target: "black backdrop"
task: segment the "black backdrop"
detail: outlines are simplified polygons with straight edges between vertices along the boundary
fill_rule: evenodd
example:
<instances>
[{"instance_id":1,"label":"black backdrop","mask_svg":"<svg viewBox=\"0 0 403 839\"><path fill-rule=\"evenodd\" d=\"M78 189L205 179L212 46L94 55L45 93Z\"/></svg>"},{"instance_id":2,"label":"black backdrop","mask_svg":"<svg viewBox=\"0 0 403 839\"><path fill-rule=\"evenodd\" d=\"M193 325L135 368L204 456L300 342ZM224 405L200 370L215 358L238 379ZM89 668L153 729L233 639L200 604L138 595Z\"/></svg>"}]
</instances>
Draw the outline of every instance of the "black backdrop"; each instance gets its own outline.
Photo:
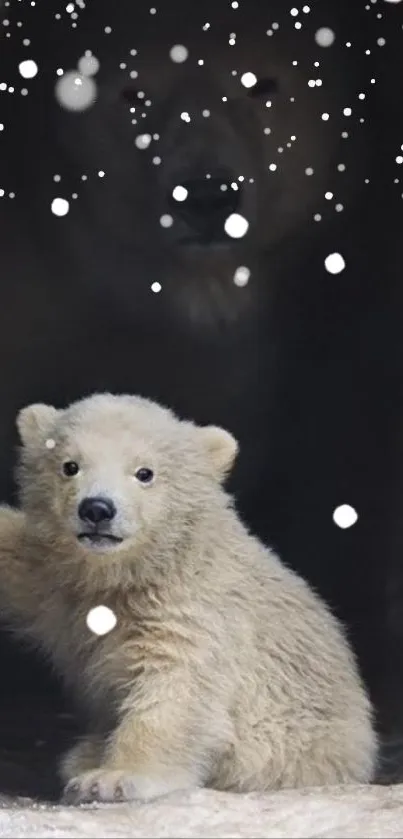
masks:
<instances>
[{"instance_id":1,"label":"black backdrop","mask_svg":"<svg viewBox=\"0 0 403 839\"><path fill-rule=\"evenodd\" d=\"M403 635L402 436L403 432L402 237L403 152L402 107L403 3L363 0L314 0L291 15L292 4L240 2L237 15L228 2L188 4L164 0L153 17L147 3L89 1L72 5L74 18L57 0L37 0L36 5L13 0L3 5L0 62L0 189L1 352L0 405L0 489L5 500L14 498L12 471L16 441L14 419L17 408L34 399L62 404L96 389L129 390L158 398L200 421L223 422L241 438L241 460L232 484L240 511L258 533L321 591L346 623L377 708L384 745L383 778L401 778L403 770ZM214 76L205 98L238 66L251 71L267 57L279 140L270 149L280 172L276 186L251 195L251 244L231 265L249 258L255 267L244 300L246 316L231 294L215 305L214 277L225 278L226 262L207 237L207 254L183 263L171 255L180 245L155 229L155 219L173 210L168 200L169 165L178 147L182 155L172 168L192 176L192 162L211 141L201 121L192 125L192 143L179 134L163 147L173 119L202 105L204 92L190 82L189 62L202 57ZM64 738L63 702L46 666L34 652L23 652L5 631L1 637L0 732L7 727L7 758L17 747L29 751L40 728L53 755ZM151 71L155 95L149 110L152 130L161 132L161 170L134 147L138 127L131 125L130 148L111 100L112 92L124 93L128 107L139 94L126 68L116 76L120 61L134 44L141 56L152 50ZM56 68L73 69L87 45L101 60L99 80L106 102L94 121L62 110L54 98ZM242 163L255 156L257 180L267 178L268 163L254 133L252 115L234 112L227 146L214 156L236 173L238 147ZM295 163L277 148L293 119L284 112L294 80L288 78L294 55L298 60L296 120L304 153ZM164 28L191 50L172 87L157 100L164 83ZM342 530L333 522L332 511L343 502L352 505L359 515L356 525ZM324 270L324 257L336 251L343 255L347 268L335 277ZM35 59L40 70L34 79L23 80L17 66L24 58ZM56 219L49 208L56 195L70 199L69 215ZM325 25L337 36L331 48L319 48L313 35ZM240 44L244 33L252 33L245 54L227 51L232 30ZM301 192L298 170L318 165ZM24 780L16 773L15 787L37 791L41 784ZM151 281L166 282L166 296L149 293ZM204 21L211 21L211 42L200 41ZM96 172L105 168L105 188ZM84 189L80 173L91 172ZM308 80L323 77L313 90ZM343 106L353 108L350 118L343 114ZM349 160L343 175L336 167ZM266 35L275 19L280 27ZM3 786L11 785L5 768ZM312 106L314 93L323 98Z\"/></svg>"}]
</instances>

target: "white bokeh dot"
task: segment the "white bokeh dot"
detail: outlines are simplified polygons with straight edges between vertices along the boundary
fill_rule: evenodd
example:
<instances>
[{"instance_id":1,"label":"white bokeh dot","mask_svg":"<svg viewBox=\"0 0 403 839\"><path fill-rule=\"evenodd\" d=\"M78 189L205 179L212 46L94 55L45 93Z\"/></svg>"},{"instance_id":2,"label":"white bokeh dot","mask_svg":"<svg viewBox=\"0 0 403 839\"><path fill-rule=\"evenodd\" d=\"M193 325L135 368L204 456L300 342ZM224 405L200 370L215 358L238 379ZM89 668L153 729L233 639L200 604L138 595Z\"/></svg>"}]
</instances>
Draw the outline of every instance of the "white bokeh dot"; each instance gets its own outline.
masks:
<instances>
[{"instance_id":1,"label":"white bokeh dot","mask_svg":"<svg viewBox=\"0 0 403 839\"><path fill-rule=\"evenodd\" d=\"M233 280L234 284L238 287L242 287L246 286L250 278L251 273L249 268L245 266L239 266L236 270L234 274Z\"/></svg>"},{"instance_id":2,"label":"white bokeh dot","mask_svg":"<svg viewBox=\"0 0 403 839\"><path fill-rule=\"evenodd\" d=\"M61 217L66 215L69 211L69 202L63 198L58 197L53 199L51 206L52 213L57 216Z\"/></svg>"},{"instance_id":3,"label":"white bokeh dot","mask_svg":"<svg viewBox=\"0 0 403 839\"><path fill-rule=\"evenodd\" d=\"M135 139L135 144L137 148L143 150L149 147L149 146L151 142L152 138L150 134L140 134L142 135L138 135Z\"/></svg>"},{"instance_id":4,"label":"white bokeh dot","mask_svg":"<svg viewBox=\"0 0 403 839\"><path fill-rule=\"evenodd\" d=\"M160 223L163 228L168 228L172 226L173 222L173 217L169 214L163 214L160 218Z\"/></svg>"},{"instance_id":5,"label":"white bokeh dot","mask_svg":"<svg viewBox=\"0 0 403 839\"><path fill-rule=\"evenodd\" d=\"M175 63L182 63L186 61L188 57L189 53L187 47L181 44L177 44L172 47L169 54L171 59Z\"/></svg>"},{"instance_id":6,"label":"white bokeh dot","mask_svg":"<svg viewBox=\"0 0 403 839\"><path fill-rule=\"evenodd\" d=\"M93 608L88 612L86 619L87 625L91 632L97 635L102 636L107 634L114 629L117 623L117 618L113 611L107 606L100 605Z\"/></svg>"},{"instance_id":7,"label":"white bokeh dot","mask_svg":"<svg viewBox=\"0 0 403 839\"><path fill-rule=\"evenodd\" d=\"M242 238L246 234L249 227L249 222L241 215L236 213L232 213L226 220L224 225L225 233L232 238Z\"/></svg>"},{"instance_id":8,"label":"white bokeh dot","mask_svg":"<svg viewBox=\"0 0 403 839\"><path fill-rule=\"evenodd\" d=\"M56 445L56 441L52 438L48 438L45 443L46 448L50 450L54 449Z\"/></svg>"},{"instance_id":9,"label":"white bokeh dot","mask_svg":"<svg viewBox=\"0 0 403 839\"><path fill-rule=\"evenodd\" d=\"M315 40L318 45L322 47L329 47L334 43L335 39L335 33L331 28L327 27L321 27L316 31L315 36Z\"/></svg>"},{"instance_id":10,"label":"white bokeh dot","mask_svg":"<svg viewBox=\"0 0 403 839\"><path fill-rule=\"evenodd\" d=\"M338 527L342 529L346 529L352 526L356 523L358 519L358 515L356 511L352 506L347 504L343 504L334 509L333 516L333 520Z\"/></svg>"},{"instance_id":11,"label":"white bokeh dot","mask_svg":"<svg viewBox=\"0 0 403 839\"><path fill-rule=\"evenodd\" d=\"M328 272L334 275L340 273L344 270L345 266L345 261L342 255L337 252L328 255L324 262L325 267Z\"/></svg>"},{"instance_id":12,"label":"white bokeh dot","mask_svg":"<svg viewBox=\"0 0 403 839\"><path fill-rule=\"evenodd\" d=\"M162 287L160 283L156 281L151 284L151 291L154 293L159 293L162 289Z\"/></svg>"},{"instance_id":13,"label":"white bokeh dot","mask_svg":"<svg viewBox=\"0 0 403 839\"><path fill-rule=\"evenodd\" d=\"M257 79L256 75L252 72L247 72L243 73L240 80L241 80L242 85L246 88L251 88L256 85L257 81Z\"/></svg>"},{"instance_id":14,"label":"white bokeh dot","mask_svg":"<svg viewBox=\"0 0 403 839\"><path fill-rule=\"evenodd\" d=\"M19 64L19 71L22 77L26 79L30 79L35 77L38 72L38 66L34 60L30 59L26 59Z\"/></svg>"},{"instance_id":15,"label":"white bokeh dot","mask_svg":"<svg viewBox=\"0 0 403 839\"><path fill-rule=\"evenodd\" d=\"M173 190L172 195L173 199L177 201L177 202L181 202L185 201L188 195L188 190L184 187L180 185L177 185Z\"/></svg>"},{"instance_id":16,"label":"white bokeh dot","mask_svg":"<svg viewBox=\"0 0 403 839\"><path fill-rule=\"evenodd\" d=\"M91 55L84 55L79 59L78 64L78 69L81 74L85 76L91 76L95 75L98 71L100 66L99 60L95 56Z\"/></svg>"},{"instance_id":17,"label":"white bokeh dot","mask_svg":"<svg viewBox=\"0 0 403 839\"><path fill-rule=\"evenodd\" d=\"M86 76L76 71L68 71L56 81L55 92L56 98L60 105L68 110L75 111L81 111L85 110L93 104L97 95L97 87L95 82L90 76Z\"/></svg>"}]
</instances>

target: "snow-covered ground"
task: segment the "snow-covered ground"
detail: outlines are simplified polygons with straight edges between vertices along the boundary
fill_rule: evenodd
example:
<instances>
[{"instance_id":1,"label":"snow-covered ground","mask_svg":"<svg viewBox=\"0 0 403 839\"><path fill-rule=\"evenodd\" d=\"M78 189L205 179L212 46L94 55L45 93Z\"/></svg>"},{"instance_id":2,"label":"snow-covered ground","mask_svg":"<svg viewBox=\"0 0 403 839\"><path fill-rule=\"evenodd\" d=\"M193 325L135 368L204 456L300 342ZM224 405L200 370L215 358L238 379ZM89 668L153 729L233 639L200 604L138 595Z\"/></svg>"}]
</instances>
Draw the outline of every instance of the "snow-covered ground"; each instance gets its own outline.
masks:
<instances>
[{"instance_id":1,"label":"snow-covered ground","mask_svg":"<svg viewBox=\"0 0 403 839\"><path fill-rule=\"evenodd\" d=\"M0 837L132 837L265 837L304 837L311 839L344 839L358 837L403 837L403 785L391 787L351 787L281 792L264 796L243 796L203 790L180 794L146 804L89 806L78 809L32 803L26 799L14 800L3 797L0 801Z\"/></svg>"}]
</instances>

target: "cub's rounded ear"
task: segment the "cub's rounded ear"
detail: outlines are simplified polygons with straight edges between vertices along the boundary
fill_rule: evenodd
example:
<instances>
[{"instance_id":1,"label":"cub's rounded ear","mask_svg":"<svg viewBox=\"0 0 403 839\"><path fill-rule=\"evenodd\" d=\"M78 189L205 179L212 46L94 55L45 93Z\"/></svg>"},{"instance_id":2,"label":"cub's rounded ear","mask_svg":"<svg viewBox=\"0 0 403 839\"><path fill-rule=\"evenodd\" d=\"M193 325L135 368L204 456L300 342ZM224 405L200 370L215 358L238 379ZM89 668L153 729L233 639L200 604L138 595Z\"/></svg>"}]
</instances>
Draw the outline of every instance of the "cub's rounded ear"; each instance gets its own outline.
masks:
<instances>
[{"instance_id":1,"label":"cub's rounded ear","mask_svg":"<svg viewBox=\"0 0 403 839\"><path fill-rule=\"evenodd\" d=\"M218 426L208 426L199 429L202 439L204 447L215 474L222 481L230 471L234 463L239 447L237 441L231 433Z\"/></svg>"},{"instance_id":2,"label":"cub's rounded ear","mask_svg":"<svg viewBox=\"0 0 403 839\"><path fill-rule=\"evenodd\" d=\"M41 445L43 441L51 432L58 414L58 410L52 406L37 403L30 405L20 410L17 416L16 422L21 441L24 446Z\"/></svg>"}]
</instances>

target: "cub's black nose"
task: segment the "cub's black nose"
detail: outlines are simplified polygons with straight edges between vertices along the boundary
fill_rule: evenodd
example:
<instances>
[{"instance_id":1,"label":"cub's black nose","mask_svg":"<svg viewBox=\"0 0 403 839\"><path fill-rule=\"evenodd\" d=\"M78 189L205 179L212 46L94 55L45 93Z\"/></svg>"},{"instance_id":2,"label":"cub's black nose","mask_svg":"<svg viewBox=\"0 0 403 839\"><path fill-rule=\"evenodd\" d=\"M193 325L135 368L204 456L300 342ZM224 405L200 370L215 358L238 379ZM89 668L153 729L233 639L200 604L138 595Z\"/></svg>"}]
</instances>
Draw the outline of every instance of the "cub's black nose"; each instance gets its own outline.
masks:
<instances>
[{"instance_id":1,"label":"cub's black nose","mask_svg":"<svg viewBox=\"0 0 403 839\"><path fill-rule=\"evenodd\" d=\"M79 516L82 521L95 525L112 520L116 514L116 507L110 499L102 497L88 497L83 499L79 506L78 511Z\"/></svg>"}]
</instances>

